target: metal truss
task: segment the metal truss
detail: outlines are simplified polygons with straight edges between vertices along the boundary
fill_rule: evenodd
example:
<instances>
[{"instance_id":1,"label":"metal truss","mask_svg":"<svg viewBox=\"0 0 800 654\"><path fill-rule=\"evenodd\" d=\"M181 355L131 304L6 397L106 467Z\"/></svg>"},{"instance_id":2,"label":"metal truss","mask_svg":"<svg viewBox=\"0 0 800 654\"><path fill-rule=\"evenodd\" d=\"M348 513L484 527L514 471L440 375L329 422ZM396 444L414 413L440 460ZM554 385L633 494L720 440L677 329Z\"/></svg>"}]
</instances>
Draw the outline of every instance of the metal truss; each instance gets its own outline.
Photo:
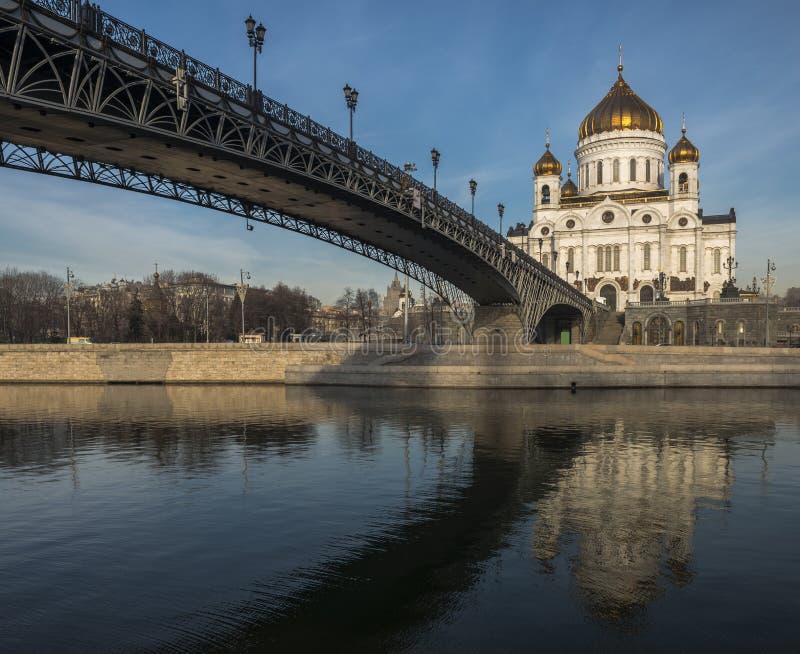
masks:
<instances>
[{"instance_id":1,"label":"metal truss","mask_svg":"<svg viewBox=\"0 0 800 654\"><path fill-rule=\"evenodd\" d=\"M89 4L71 0L0 0L0 37L12 59L0 61L0 97L38 107L65 111L87 120L97 119L145 132L154 138L181 142L187 146L214 150L244 166L269 167L314 188L343 197L358 197L382 211L390 211L412 221L436 232L474 254L482 263L475 273L483 275L497 274L506 281L487 302L515 304L525 327L531 333L547 310L558 303L572 306L583 314L585 325L594 309L591 300L470 214L392 165L307 117L132 27ZM293 215L141 171L131 170L6 143L2 160L5 166L85 180L213 208L306 234L371 258L406 274L432 289L466 319L476 300L486 303L486 298L469 298L458 272L448 281L414 261ZM406 191L416 190L422 206L415 208Z\"/></svg>"},{"instance_id":2,"label":"metal truss","mask_svg":"<svg viewBox=\"0 0 800 654\"><path fill-rule=\"evenodd\" d=\"M79 157L48 152L42 149L0 141L0 167L38 173L132 191L215 210L309 236L361 255L405 274L433 290L453 308L458 318L463 321L471 320L474 303L465 293L446 280L412 261L332 230L306 221L299 217L285 214L266 207L246 202L234 197L197 188L191 185L140 171L102 163L87 161Z\"/></svg>"}]
</instances>

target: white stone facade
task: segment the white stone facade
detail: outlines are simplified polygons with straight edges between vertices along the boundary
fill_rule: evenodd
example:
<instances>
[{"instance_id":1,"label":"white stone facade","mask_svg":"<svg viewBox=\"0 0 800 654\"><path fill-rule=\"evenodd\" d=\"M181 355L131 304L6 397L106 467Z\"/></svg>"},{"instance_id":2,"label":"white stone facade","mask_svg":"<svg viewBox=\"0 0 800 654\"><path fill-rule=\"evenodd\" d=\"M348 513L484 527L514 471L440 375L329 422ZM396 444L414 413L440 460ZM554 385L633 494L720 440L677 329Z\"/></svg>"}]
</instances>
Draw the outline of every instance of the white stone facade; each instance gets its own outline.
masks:
<instances>
[{"instance_id":1,"label":"white stone facade","mask_svg":"<svg viewBox=\"0 0 800 654\"><path fill-rule=\"evenodd\" d=\"M661 132L621 127L591 134L579 140L575 153L577 164L577 192L566 193L559 174L533 175L534 204L533 219L527 227L521 224L508 230L508 239L593 298L603 297L618 310L623 310L626 302L654 299L660 271L666 274L666 295L671 301L717 297L728 278L726 264L728 257L735 257L736 220L734 210L722 215L704 216L699 207L699 152L685 139L690 155L675 156L672 165L665 162L667 143ZM664 185L668 174L669 186Z\"/></svg>"}]
</instances>

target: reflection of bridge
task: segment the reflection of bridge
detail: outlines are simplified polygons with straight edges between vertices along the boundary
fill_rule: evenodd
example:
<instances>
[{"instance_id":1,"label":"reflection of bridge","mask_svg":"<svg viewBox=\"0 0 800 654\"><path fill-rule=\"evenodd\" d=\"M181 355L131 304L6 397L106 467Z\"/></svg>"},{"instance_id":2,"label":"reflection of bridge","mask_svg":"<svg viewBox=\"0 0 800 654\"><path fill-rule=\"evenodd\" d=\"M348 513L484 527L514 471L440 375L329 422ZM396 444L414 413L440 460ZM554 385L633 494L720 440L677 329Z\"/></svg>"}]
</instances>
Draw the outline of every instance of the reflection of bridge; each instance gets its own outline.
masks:
<instances>
[{"instance_id":1,"label":"reflection of bridge","mask_svg":"<svg viewBox=\"0 0 800 654\"><path fill-rule=\"evenodd\" d=\"M312 236L405 272L444 297L466 324L471 318L473 305L513 305L529 334L545 317L556 316L586 325L593 309L591 300L450 201L409 177L401 170L305 116L97 9L76 0L0 0L0 165L141 192L214 209Z\"/></svg>"}]
</instances>

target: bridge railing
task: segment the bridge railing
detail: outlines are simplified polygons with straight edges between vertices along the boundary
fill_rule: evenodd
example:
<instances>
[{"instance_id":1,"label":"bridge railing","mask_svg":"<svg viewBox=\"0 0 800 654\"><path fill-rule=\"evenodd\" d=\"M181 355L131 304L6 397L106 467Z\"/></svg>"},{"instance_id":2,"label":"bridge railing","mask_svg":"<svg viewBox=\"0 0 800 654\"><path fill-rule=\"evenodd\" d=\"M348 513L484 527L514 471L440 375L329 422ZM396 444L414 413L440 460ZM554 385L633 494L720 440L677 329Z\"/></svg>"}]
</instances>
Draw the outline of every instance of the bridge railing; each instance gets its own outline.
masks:
<instances>
[{"instance_id":1,"label":"bridge railing","mask_svg":"<svg viewBox=\"0 0 800 654\"><path fill-rule=\"evenodd\" d=\"M50 14L73 24L76 29L93 33L172 72L181 66L194 84L199 84L213 90L229 99L255 109L264 116L329 147L333 150L400 184L404 178L410 179L410 186L418 190L429 206L447 214L448 218L499 249L508 257L511 252L519 262L556 283L564 285L577 297L586 298L560 277L455 203L412 177L397 167L301 113L204 63L138 29L102 10L96 5L78 0L23 0L22 4L36 5Z\"/></svg>"}]
</instances>

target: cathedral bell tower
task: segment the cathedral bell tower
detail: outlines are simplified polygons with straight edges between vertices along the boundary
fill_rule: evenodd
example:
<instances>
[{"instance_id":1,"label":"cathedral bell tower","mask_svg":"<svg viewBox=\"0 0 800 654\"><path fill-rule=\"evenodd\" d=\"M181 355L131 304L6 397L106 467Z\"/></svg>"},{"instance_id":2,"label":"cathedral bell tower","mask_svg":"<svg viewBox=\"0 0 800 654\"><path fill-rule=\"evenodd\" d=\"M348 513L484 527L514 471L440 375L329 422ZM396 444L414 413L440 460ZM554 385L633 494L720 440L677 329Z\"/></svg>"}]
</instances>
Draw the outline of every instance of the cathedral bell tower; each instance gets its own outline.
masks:
<instances>
[{"instance_id":1,"label":"cathedral bell tower","mask_svg":"<svg viewBox=\"0 0 800 654\"><path fill-rule=\"evenodd\" d=\"M546 133L546 150L533 167L534 197L534 212L550 209L557 209L560 203L562 165L550 151L549 128Z\"/></svg>"},{"instance_id":2,"label":"cathedral bell tower","mask_svg":"<svg viewBox=\"0 0 800 654\"><path fill-rule=\"evenodd\" d=\"M698 149L690 142L686 136L685 115L682 122L682 136L669 153L670 175L670 195L672 199L680 200L685 199L697 203L699 194L699 180L698 175L700 154Z\"/></svg>"}]
</instances>

